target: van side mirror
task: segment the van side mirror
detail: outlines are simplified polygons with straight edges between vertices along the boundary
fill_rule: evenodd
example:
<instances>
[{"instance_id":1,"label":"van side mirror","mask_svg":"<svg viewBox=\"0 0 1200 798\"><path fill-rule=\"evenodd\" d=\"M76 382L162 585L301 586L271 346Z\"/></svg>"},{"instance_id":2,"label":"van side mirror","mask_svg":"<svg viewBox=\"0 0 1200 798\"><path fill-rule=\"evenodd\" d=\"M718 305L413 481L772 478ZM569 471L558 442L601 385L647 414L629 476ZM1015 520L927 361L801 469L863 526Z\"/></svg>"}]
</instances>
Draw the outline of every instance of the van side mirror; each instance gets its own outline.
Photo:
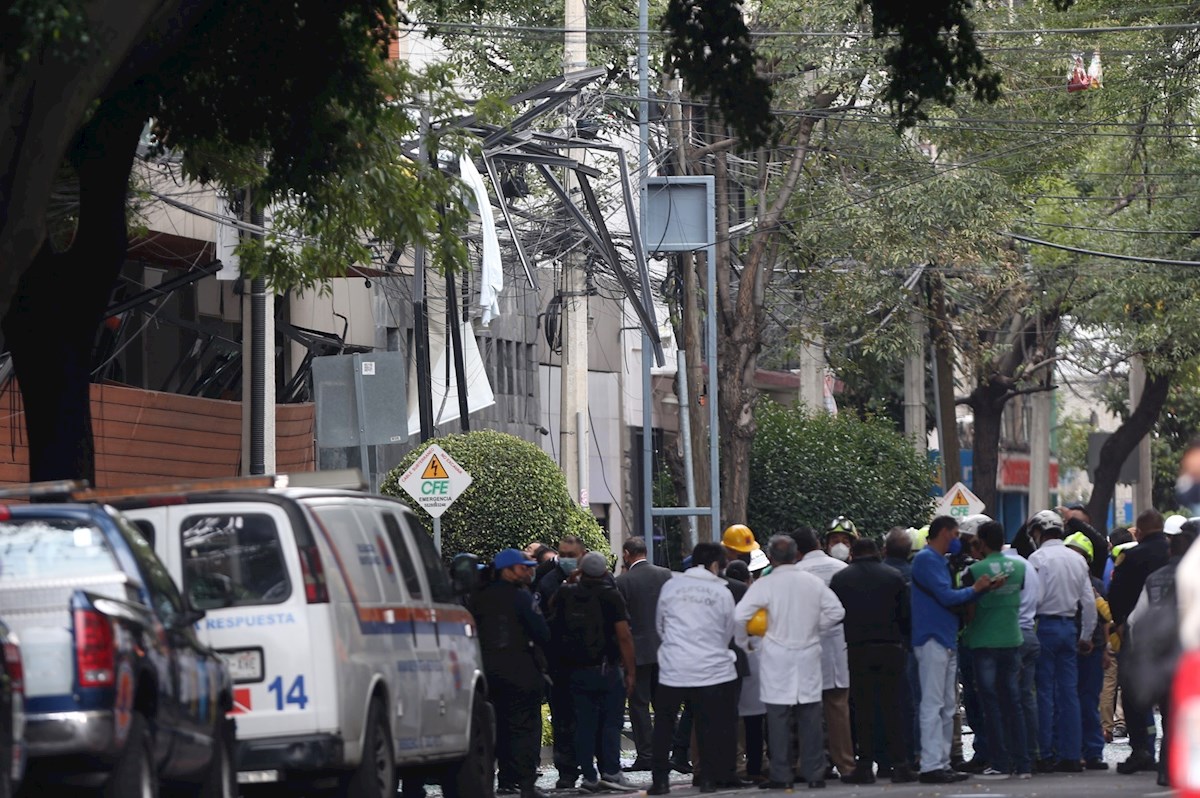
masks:
<instances>
[{"instance_id":1,"label":"van side mirror","mask_svg":"<svg viewBox=\"0 0 1200 798\"><path fill-rule=\"evenodd\" d=\"M460 553L453 558L450 568L451 583L456 594L461 597L471 595L479 588L481 579L481 570L478 556L470 553Z\"/></svg>"}]
</instances>

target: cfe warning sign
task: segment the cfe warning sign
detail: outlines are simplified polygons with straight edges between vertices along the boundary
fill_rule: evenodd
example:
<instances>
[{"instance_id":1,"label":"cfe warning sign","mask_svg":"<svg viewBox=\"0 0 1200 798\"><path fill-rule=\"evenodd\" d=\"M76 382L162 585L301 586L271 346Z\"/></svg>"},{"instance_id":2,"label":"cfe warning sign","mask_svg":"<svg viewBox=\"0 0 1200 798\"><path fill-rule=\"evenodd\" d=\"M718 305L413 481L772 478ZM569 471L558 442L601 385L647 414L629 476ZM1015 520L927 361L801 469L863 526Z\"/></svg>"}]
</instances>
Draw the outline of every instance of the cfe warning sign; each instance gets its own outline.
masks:
<instances>
[{"instance_id":1,"label":"cfe warning sign","mask_svg":"<svg viewBox=\"0 0 1200 798\"><path fill-rule=\"evenodd\" d=\"M947 491L940 501L936 511L936 515L949 515L959 520L982 513L985 508L984 503L962 483L958 482Z\"/></svg>"},{"instance_id":2,"label":"cfe warning sign","mask_svg":"<svg viewBox=\"0 0 1200 798\"><path fill-rule=\"evenodd\" d=\"M437 444L428 447L401 477L398 483L420 506L434 518L439 518L473 481L472 476L463 469Z\"/></svg>"},{"instance_id":3,"label":"cfe warning sign","mask_svg":"<svg viewBox=\"0 0 1200 798\"><path fill-rule=\"evenodd\" d=\"M447 479L447 473L436 455L433 455L422 473L422 479L426 480L433 479Z\"/></svg>"}]
</instances>

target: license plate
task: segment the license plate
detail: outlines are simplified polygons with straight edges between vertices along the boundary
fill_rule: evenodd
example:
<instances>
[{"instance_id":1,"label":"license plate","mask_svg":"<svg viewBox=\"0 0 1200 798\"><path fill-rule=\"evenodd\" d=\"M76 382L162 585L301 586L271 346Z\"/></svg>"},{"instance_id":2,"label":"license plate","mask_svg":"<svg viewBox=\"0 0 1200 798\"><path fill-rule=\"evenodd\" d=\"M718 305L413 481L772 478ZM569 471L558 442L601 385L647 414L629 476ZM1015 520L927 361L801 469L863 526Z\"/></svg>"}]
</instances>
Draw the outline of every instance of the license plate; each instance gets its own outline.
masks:
<instances>
[{"instance_id":1,"label":"license plate","mask_svg":"<svg viewBox=\"0 0 1200 798\"><path fill-rule=\"evenodd\" d=\"M227 665L232 679L235 683L258 682L263 680L263 654L262 649L227 650L218 652Z\"/></svg>"}]
</instances>

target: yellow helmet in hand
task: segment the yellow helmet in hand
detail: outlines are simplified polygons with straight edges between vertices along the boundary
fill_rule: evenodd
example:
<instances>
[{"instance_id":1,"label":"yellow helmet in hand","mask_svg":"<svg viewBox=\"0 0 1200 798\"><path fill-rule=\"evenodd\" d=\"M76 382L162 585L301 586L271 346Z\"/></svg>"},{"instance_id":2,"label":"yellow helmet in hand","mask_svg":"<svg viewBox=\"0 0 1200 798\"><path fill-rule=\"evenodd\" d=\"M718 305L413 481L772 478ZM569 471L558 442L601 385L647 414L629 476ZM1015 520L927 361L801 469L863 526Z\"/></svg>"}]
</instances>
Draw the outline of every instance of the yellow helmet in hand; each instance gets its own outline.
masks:
<instances>
[{"instance_id":1,"label":"yellow helmet in hand","mask_svg":"<svg viewBox=\"0 0 1200 798\"><path fill-rule=\"evenodd\" d=\"M760 608L747 622L746 628L748 634L752 636L763 637L767 631L767 612L765 608Z\"/></svg>"}]
</instances>

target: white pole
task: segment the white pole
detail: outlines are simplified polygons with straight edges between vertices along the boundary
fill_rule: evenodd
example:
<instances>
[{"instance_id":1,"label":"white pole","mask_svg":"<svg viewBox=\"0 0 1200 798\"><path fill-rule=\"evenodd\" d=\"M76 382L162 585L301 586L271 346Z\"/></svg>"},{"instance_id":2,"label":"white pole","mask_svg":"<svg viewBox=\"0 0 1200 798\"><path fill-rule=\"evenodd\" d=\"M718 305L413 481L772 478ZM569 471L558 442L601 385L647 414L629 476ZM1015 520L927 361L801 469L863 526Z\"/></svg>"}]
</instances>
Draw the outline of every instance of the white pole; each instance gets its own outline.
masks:
<instances>
[{"instance_id":1,"label":"white pole","mask_svg":"<svg viewBox=\"0 0 1200 798\"><path fill-rule=\"evenodd\" d=\"M562 310L563 351L561 363L561 389L560 428L562 459L561 466L565 473L570 494L582 507L588 505L588 438L580 433L578 424L572 429L570 419L588 415L588 327L589 303L587 293L586 262L582 253L577 250L568 254L563 265L565 286ZM587 65L587 20L585 0L565 0L565 31L563 66L564 75L584 69ZM574 172L567 170L565 187L570 198L577 190ZM584 155L582 151L571 150L570 157L580 162Z\"/></svg>"}]
</instances>

